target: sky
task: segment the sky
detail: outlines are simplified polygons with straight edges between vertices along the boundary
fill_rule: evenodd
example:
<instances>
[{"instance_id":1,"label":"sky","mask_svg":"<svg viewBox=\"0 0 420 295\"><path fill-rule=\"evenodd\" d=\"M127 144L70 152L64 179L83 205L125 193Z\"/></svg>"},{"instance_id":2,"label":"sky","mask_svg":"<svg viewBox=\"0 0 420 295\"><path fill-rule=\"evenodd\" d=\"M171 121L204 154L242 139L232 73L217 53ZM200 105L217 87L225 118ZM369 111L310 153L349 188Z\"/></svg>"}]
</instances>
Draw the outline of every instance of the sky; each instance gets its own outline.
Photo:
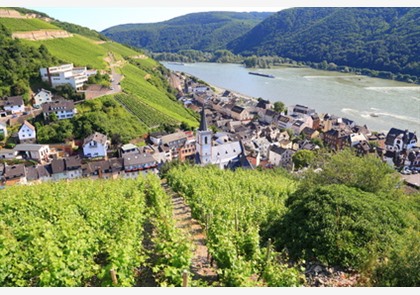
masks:
<instances>
[{"instance_id":1,"label":"sky","mask_svg":"<svg viewBox=\"0 0 420 295\"><path fill-rule=\"evenodd\" d=\"M58 1L46 0L0 0L0 6L19 6L47 13L52 18L77 24L99 31L101 31L112 26L130 23L146 23L164 21L179 16L194 12L215 11L266 11L275 12L286 8L295 7L346 7L351 6L355 7L376 6L380 7L387 6L415 6L420 4L418 0L348 0L342 1L320 0L216 0L108 0L95 1L89 0L62 0Z\"/></svg>"}]
</instances>

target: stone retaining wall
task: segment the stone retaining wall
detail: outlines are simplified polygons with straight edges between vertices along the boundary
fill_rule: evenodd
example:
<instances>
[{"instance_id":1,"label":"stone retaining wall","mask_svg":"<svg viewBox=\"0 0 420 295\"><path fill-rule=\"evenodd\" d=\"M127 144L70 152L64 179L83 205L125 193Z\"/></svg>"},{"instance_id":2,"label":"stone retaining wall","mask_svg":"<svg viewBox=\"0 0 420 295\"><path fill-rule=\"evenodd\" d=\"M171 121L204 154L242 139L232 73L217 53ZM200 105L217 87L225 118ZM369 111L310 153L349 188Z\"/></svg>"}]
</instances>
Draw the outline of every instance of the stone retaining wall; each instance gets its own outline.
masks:
<instances>
[{"instance_id":1,"label":"stone retaining wall","mask_svg":"<svg viewBox=\"0 0 420 295\"><path fill-rule=\"evenodd\" d=\"M60 30L37 30L39 31L18 32L14 32L12 35L13 38L16 38L30 40L35 41L39 40L43 40L59 38L66 38L74 36L66 31Z\"/></svg>"}]
</instances>

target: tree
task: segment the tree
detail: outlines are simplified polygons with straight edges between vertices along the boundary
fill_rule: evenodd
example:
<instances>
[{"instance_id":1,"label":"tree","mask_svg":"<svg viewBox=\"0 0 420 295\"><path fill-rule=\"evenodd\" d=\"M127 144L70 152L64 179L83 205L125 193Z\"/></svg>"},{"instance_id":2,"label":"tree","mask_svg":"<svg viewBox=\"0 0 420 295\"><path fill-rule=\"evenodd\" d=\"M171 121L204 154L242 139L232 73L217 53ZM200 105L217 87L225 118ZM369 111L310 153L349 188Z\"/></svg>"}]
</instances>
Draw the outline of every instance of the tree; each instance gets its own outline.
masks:
<instances>
[{"instance_id":1,"label":"tree","mask_svg":"<svg viewBox=\"0 0 420 295\"><path fill-rule=\"evenodd\" d=\"M296 169L300 169L308 166L311 165L315 158L315 154L311 151L307 150L299 150L292 156L292 160Z\"/></svg>"},{"instance_id":2,"label":"tree","mask_svg":"<svg viewBox=\"0 0 420 295\"><path fill-rule=\"evenodd\" d=\"M284 111L285 109L285 105L284 103L279 101L280 102L275 102L274 105L274 109L275 111L280 113Z\"/></svg>"},{"instance_id":3,"label":"tree","mask_svg":"<svg viewBox=\"0 0 420 295\"><path fill-rule=\"evenodd\" d=\"M367 192L377 193L381 192L389 194L396 191L397 187L399 187L400 179L393 169L383 162L377 157L373 155L368 155L361 157L357 156L354 151L347 149L334 155L323 164L321 172L315 173L309 170L301 185L302 189L310 188L317 185L342 184L360 189Z\"/></svg>"}]
</instances>

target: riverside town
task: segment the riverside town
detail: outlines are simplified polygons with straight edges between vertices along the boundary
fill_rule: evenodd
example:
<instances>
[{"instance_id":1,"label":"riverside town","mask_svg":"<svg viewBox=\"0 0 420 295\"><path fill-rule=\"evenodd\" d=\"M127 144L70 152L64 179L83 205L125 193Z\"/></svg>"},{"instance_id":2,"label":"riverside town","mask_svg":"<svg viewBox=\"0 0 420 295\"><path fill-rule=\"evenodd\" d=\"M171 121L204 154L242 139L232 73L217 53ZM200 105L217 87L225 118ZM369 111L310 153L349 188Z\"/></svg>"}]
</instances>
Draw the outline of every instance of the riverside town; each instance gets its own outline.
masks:
<instances>
[{"instance_id":1,"label":"riverside town","mask_svg":"<svg viewBox=\"0 0 420 295\"><path fill-rule=\"evenodd\" d=\"M58 19L60 8L35 10L21 7L1 7L0 12L0 287L260 287L420 287L420 146L417 133L420 129L420 29L419 25L420 7L318 7L280 8L276 11L212 11L191 13L155 23L142 22L148 7L112 10L112 21L123 11L126 22L136 12L136 23L114 25L101 31ZM77 23L81 9L66 9L66 15ZM100 14L86 6L86 10L105 20L110 9L104 8Z\"/></svg>"}]
</instances>

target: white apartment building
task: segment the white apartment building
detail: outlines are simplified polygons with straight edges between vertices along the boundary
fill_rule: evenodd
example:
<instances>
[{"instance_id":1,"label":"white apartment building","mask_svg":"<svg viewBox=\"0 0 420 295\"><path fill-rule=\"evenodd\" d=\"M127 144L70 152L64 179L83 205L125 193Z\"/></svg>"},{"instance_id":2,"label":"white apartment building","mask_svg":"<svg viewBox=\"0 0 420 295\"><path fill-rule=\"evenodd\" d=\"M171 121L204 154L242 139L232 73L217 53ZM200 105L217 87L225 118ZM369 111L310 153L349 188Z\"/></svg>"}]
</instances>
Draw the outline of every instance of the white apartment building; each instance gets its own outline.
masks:
<instances>
[{"instance_id":1,"label":"white apartment building","mask_svg":"<svg viewBox=\"0 0 420 295\"><path fill-rule=\"evenodd\" d=\"M40 71L41 77L43 81L49 82L52 87L56 87L60 85L70 84L75 90L80 89L83 85L88 79L87 68L85 67L74 67L72 63L58 66L46 68L41 68Z\"/></svg>"}]
</instances>

